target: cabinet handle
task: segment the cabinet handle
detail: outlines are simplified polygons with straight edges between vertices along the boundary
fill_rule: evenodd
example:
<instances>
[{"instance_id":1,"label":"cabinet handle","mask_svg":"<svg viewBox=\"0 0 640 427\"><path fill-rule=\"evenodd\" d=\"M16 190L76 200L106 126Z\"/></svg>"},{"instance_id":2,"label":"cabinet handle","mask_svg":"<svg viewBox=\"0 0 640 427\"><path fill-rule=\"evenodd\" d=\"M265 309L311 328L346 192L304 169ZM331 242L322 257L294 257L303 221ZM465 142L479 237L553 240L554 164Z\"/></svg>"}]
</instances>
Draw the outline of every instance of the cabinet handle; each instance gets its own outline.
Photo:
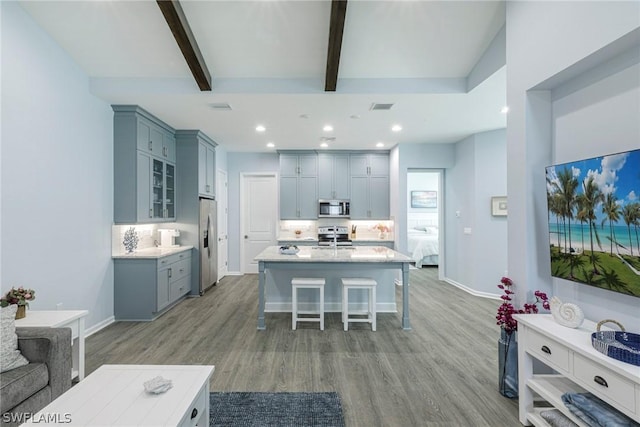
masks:
<instances>
[{"instance_id":1,"label":"cabinet handle","mask_svg":"<svg viewBox=\"0 0 640 427\"><path fill-rule=\"evenodd\" d=\"M168 277L171 278L172 276L172 268L169 268L168 271Z\"/></svg>"},{"instance_id":2,"label":"cabinet handle","mask_svg":"<svg viewBox=\"0 0 640 427\"><path fill-rule=\"evenodd\" d=\"M149 150L149 151L153 151L153 141L150 140L148 144Z\"/></svg>"},{"instance_id":3,"label":"cabinet handle","mask_svg":"<svg viewBox=\"0 0 640 427\"><path fill-rule=\"evenodd\" d=\"M185 255L181 254L180 253L179 258L183 258L184 256Z\"/></svg>"},{"instance_id":4,"label":"cabinet handle","mask_svg":"<svg viewBox=\"0 0 640 427\"><path fill-rule=\"evenodd\" d=\"M149 212L149 217L152 218L153 216L153 209L150 209Z\"/></svg>"},{"instance_id":5,"label":"cabinet handle","mask_svg":"<svg viewBox=\"0 0 640 427\"><path fill-rule=\"evenodd\" d=\"M184 270L185 269L181 268L179 270L180 273L184 272Z\"/></svg>"},{"instance_id":6,"label":"cabinet handle","mask_svg":"<svg viewBox=\"0 0 640 427\"><path fill-rule=\"evenodd\" d=\"M194 408L191 414L191 419L193 419L197 416L198 412L197 408Z\"/></svg>"},{"instance_id":7,"label":"cabinet handle","mask_svg":"<svg viewBox=\"0 0 640 427\"><path fill-rule=\"evenodd\" d=\"M549 355L551 355L551 350L545 345L544 344L541 348L541 351Z\"/></svg>"},{"instance_id":8,"label":"cabinet handle","mask_svg":"<svg viewBox=\"0 0 640 427\"><path fill-rule=\"evenodd\" d=\"M166 260L162 260L161 263L162 264L166 264L167 261Z\"/></svg>"},{"instance_id":9,"label":"cabinet handle","mask_svg":"<svg viewBox=\"0 0 640 427\"><path fill-rule=\"evenodd\" d=\"M600 376L595 376L593 381L600 385L608 388L608 384L606 380Z\"/></svg>"},{"instance_id":10,"label":"cabinet handle","mask_svg":"<svg viewBox=\"0 0 640 427\"><path fill-rule=\"evenodd\" d=\"M210 191L210 187L208 184L205 186L206 190L204 191L209 192Z\"/></svg>"}]
</instances>

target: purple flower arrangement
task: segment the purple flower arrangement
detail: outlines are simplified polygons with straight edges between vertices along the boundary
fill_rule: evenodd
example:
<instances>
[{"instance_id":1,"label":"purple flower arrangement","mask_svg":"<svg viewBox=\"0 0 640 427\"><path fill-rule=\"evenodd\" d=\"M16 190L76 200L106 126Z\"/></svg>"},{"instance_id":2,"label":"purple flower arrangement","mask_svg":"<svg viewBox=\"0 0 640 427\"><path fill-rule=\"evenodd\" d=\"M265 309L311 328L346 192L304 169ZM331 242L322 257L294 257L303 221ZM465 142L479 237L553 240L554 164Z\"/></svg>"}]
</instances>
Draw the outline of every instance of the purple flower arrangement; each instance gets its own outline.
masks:
<instances>
[{"instance_id":1,"label":"purple flower arrangement","mask_svg":"<svg viewBox=\"0 0 640 427\"><path fill-rule=\"evenodd\" d=\"M541 303L544 309L549 310L550 307L547 295L539 290L534 292L534 296L536 297L536 301L532 303L525 303L522 309L516 309L511 302L512 300L512 295L516 294L511 289L513 285L512 280L507 277L502 277L498 286L498 288L503 290L504 294L501 295L502 303L498 308L496 318L498 326L499 325L504 329L507 334L511 334L513 331L517 331L517 322L512 316L515 314L527 314L538 313L538 304Z\"/></svg>"}]
</instances>

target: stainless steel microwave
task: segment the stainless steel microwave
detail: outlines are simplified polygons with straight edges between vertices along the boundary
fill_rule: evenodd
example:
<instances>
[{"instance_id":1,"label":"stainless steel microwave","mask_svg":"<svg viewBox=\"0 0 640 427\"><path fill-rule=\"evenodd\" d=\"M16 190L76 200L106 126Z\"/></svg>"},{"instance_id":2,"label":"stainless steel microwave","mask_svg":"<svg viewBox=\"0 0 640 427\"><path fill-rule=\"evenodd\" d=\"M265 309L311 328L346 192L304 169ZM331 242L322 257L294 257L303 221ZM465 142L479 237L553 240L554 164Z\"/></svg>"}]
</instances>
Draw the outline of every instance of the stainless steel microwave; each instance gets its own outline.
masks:
<instances>
[{"instance_id":1,"label":"stainless steel microwave","mask_svg":"<svg viewBox=\"0 0 640 427\"><path fill-rule=\"evenodd\" d=\"M350 200L328 200L320 199L319 204L318 217L350 217Z\"/></svg>"}]
</instances>

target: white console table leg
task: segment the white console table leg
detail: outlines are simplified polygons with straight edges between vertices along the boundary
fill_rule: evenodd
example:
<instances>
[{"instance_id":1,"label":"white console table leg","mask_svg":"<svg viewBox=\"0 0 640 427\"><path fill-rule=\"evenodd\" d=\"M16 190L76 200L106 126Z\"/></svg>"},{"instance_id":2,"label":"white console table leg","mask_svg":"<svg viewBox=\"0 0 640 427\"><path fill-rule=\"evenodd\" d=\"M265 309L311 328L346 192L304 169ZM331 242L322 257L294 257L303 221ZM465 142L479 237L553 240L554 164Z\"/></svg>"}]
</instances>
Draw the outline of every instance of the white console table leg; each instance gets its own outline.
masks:
<instances>
[{"instance_id":1,"label":"white console table leg","mask_svg":"<svg viewBox=\"0 0 640 427\"><path fill-rule=\"evenodd\" d=\"M533 400L533 392L526 384L528 379L533 376L533 359L526 351L525 345L518 345L518 379L519 419L522 424L526 426L533 425L527 419L527 413L533 410L534 403ZM517 334L526 334L526 330L523 326Z\"/></svg>"}]
</instances>

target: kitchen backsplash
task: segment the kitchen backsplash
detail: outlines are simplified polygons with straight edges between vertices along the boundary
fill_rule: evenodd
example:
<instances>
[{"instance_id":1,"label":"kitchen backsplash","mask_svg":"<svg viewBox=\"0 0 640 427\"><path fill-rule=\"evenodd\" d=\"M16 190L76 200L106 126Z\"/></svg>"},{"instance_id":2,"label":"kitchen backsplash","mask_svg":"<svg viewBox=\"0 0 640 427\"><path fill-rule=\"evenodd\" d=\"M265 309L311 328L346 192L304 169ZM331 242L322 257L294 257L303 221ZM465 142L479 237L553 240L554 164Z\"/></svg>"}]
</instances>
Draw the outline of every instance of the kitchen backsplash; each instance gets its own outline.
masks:
<instances>
[{"instance_id":1,"label":"kitchen backsplash","mask_svg":"<svg viewBox=\"0 0 640 427\"><path fill-rule=\"evenodd\" d=\"M160 240L158 230L160 228L177 228L175 223L164 223L160 224L142 224L120 225L112 225L112 255L120 255L126 252L123 243L124 235L127 230L132 227L134 228L139 239L138 243L137 250L155 247ZM176 242L179 243L179 236Z\"/></svg>"},{"instance_id":2,"label":"kitchen backsplash","mask_svg":"<svg viewBox=\"0 0 640 427\"><path fill-rule=\"evenodd\" d=\"M280 240L311 239L317 239L317 231L318 227L331 225L346 226L350 232L355 226L356 234L355 239L369 240L394 240L394 220L367 221L363 220L354 220L335 218L323 218L316 220L308 220L304 221L292 220L284 220L280 221L280 228L278 238Z\"/></svg>"}]
</instances>

